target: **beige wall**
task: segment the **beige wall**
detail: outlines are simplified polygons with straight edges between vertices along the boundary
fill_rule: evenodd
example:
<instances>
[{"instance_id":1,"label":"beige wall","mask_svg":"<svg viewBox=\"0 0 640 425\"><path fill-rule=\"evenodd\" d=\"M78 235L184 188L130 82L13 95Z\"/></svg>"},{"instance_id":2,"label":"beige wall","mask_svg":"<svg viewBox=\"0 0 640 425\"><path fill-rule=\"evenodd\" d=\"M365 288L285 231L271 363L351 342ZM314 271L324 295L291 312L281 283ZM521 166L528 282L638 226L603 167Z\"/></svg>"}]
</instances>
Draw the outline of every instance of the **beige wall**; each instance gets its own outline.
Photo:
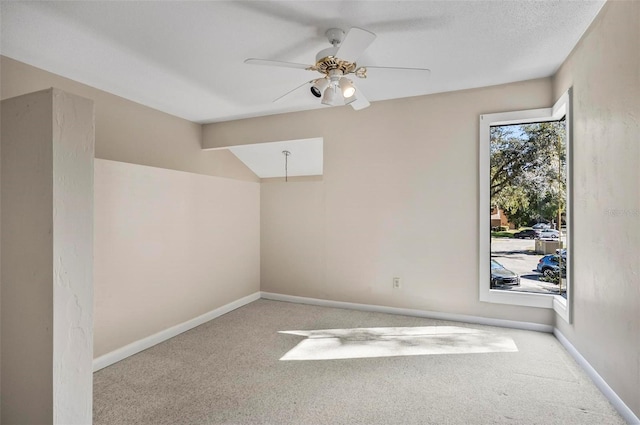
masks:
<instances>
[{"instance_id":1,"label":"beige wall","mask_svg":"<svg viewBox=\"0 0 640 425\"><path fill-rule=\"evenodd\" d=\"M201 149L201 126L5 57L0 57L2 99L55 86L94 100L96 136L95 157L122 162L99 161L96 173L96 233L95 353L96 357L185 321L259 290L259 179L229 151L206 152ZM127 229L125 234L113 233L113 225Z\"/></svg>"},{"instance_id":2,"label":"beige wall","mask_svg":"<svg viewBox=\"0 0 640 425\"><path fill-rule=\"evenodd\" d=\"M348 107L296 113L208 125L204 126L204 146L212 147L233 144L324 136L324 176L322 181L294 182L263 181L261 199L261 290L266 291L326 299L553 324L553 314L550 310L483 303L478 301L478 116L483 113L545 107L553 105L550 78L502 86L375 103L370 108L357 112ZM391 290L394 275L403 278L401 290Z\"/></svg>"},{"instance_id":3,"label":"beige wall","mask_svg":"<svg viewBox=\"0 0 640 425\"><path fill-rule=\"evenodd\" d=\"M232 178L250 181L258 181L257 177L229 151L201 151L201 125L152 109L108 93L53 74L6 57L0 56L1 75L0 96L4 99L32 92L54 87L94 100L96 116L96 158L146 165L157 167Z\"/></svg>"},{"instance_id":4,"label":"beige wall","mask_svg":"<svg viewBox=\"0 0 640 425\"><path fill-rule=\"evenodd\" d=\"M44 205L53 205L51 142L47 146L43 141L53 139L52 128L53 105L45 92L3 102L2 113L2 198L2 310L1 328L3 373L1 386L3 423L53 423L53 374L51 369L53 354L53 298L52 271L53 247L51 234L52 210ZM25 120L9 120L9 117L25 115ZM40 171L30 176L29 169ZM23 258L32 246L27 261ZM31 139L30 145L23 142ZM18 186L15 181L23 181ZM32 407L26 410L27 403Z\"/></svg>"},{"instance_id":5,"label":"beige wall","mask_svg":"<svg viewBox=\"0 0 640 425\"><path fill-rule=\"evenodd\" d=\"M574 267L574 321L570 326L558 317L557 326L562 332L632 410L640 417L640 97L640 1L613 1L607 3L585 36L554 78L553 90L556 97L573 85L574 139L573 143L574 201Z\"/></svg>"},{"instance_id":6,"label":"beige wall","mask_svg":"<svg viewBox=\"0 0 640 425\"><path fill-rule=\"evenodd\" d=\"M260 290L260 184L104 160L95 160L95 288L94 353L97 357L191 319Z\"/></svg>"}]
</instances>

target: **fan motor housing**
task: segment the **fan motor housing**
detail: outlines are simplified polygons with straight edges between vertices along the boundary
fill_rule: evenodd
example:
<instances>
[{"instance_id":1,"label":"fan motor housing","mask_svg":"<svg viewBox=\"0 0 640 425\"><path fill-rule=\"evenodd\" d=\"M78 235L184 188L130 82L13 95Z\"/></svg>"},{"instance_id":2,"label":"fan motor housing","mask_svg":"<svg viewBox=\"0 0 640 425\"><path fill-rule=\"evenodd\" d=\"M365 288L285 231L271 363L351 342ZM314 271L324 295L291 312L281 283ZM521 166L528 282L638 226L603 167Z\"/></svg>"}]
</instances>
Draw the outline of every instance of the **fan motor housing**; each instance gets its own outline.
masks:
<instances>
[{"instance_id":1,"label":"fan motor housing","mask_svg":"<svg viewBox=\"0 0 640 425\"><path fill-rule=\"evenodd\" d=\"M335 70L340 70L344 74L348 74L354 72L356 68L356 63L351 62L344 60L332 56L328 56L319 60L315 65L316 70L324 74L328 75L330 71Z\"/></svg>"}]
</instances>

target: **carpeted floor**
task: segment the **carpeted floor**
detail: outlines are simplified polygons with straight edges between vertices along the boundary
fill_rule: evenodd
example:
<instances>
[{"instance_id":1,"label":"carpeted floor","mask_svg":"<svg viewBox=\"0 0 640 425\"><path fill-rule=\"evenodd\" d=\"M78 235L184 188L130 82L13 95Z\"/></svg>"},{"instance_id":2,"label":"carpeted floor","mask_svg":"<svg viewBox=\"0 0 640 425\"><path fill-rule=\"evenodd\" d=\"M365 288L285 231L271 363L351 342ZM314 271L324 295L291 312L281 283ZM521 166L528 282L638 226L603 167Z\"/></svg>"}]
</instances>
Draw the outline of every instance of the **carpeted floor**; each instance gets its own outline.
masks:
<instances>
[{"instance_id":1,"label":"carpeted floor","mask_svg":"<svg viewBox=\"0 0 640 425\"><path fill-rule=\"evenodd\" d=\"M623 420L554 337L549 334L419 318L304 305L264 300L259 300L102 370L94 373L94 424L319 424L544 424L581 425L625 424ZM319 332L293 332L291 331L332 330Z\"/></svg>"}]
</instances>

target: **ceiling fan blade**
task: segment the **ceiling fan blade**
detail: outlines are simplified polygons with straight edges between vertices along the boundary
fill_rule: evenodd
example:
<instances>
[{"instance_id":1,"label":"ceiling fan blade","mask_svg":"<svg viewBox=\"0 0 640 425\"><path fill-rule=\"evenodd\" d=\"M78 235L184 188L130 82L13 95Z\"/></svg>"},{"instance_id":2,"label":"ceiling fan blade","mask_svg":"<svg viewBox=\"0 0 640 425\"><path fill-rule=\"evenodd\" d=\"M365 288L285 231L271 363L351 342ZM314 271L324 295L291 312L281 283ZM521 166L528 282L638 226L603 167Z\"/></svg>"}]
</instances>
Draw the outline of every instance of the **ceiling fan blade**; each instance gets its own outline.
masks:
<instances>
[{"instance_id":1,"label":"ceiling fan blade","mask_svg":"<svg viewBox=\"0 0 640 425\"><path fill-rule=\"evenodd\" d=\"M392 67L370 66L362 66L362 68L366 68L368 70L373 70L374 72L378 70L382 71L403 72L419 73L423 73L425 78L429 77L431 73L431 69L421 68L399 67Z\"/></svg>"},{"instance_id":2,"label":"ceiling fan blade","mask_svg":"<svg viewBox=\"0 0 640 425\"><path fill-rule=\"evenodd\" d=\"M249 58L243 62L247 64L269 66L273 66L289 68L302 69L307 69L311 67L311 65L296 63L270 60L253 58Z\"/></svg>"},{"instance_id":3,"label":"ceiling fan blade","mask_svg":"<svg viewBox=\"0 0 640 425\"><path fill-rule=\"evenodd\" d=\"M358 88L355 94L353 95L357 98L356 99L350 103L349 103L353 109L357 111L366 108L371 105L370 104L370 103L359 88Z\"/></svg>"},{"instance_id":4,"label":"ceiling fan blade","mask_svg":"<svg viewBox=\"0 0 640 425\"><path fill-rule=\"evenodd\" d=\"M301 88L308 84L313 83L314 80L310 80L310 81L305 82L302 84L289 91L284 94L273 100L273 103L277 102L288 95Z\"/></svg>"},{"instance_id":5,"label":"ceiling fan blade","mask_svg":"<svg viewBox=\"0 0 640 425\"><path fill-rule=\"evenodd\" d=\"M344 39L339 45L338 49L335 55L336 57L353 62L355 62L371 43L375 40L376 34L360 28L354 27L349 30Z\"/></svg>"}]
</instances>

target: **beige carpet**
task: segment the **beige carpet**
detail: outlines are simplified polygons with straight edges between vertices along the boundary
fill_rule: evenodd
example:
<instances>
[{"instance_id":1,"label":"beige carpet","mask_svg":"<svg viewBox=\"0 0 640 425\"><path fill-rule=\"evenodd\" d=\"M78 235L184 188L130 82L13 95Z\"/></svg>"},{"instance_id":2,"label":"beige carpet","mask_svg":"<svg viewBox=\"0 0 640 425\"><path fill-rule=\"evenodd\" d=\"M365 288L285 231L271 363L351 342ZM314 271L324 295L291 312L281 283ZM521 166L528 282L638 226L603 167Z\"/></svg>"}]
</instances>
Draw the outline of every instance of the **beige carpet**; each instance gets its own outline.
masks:
<instances>
[{"instance_id":1,"label":"beige carpet","mask_svg":"<svg viewBox=\"0 0 640 425\"><path fill-rule=\"evenodd\" d=\"M596 425L625 423L554 337L549 334L394 315L259 300L100 371L94 373L94 424L466 424L529 424Z\"/></svg>"}]
</instances>

